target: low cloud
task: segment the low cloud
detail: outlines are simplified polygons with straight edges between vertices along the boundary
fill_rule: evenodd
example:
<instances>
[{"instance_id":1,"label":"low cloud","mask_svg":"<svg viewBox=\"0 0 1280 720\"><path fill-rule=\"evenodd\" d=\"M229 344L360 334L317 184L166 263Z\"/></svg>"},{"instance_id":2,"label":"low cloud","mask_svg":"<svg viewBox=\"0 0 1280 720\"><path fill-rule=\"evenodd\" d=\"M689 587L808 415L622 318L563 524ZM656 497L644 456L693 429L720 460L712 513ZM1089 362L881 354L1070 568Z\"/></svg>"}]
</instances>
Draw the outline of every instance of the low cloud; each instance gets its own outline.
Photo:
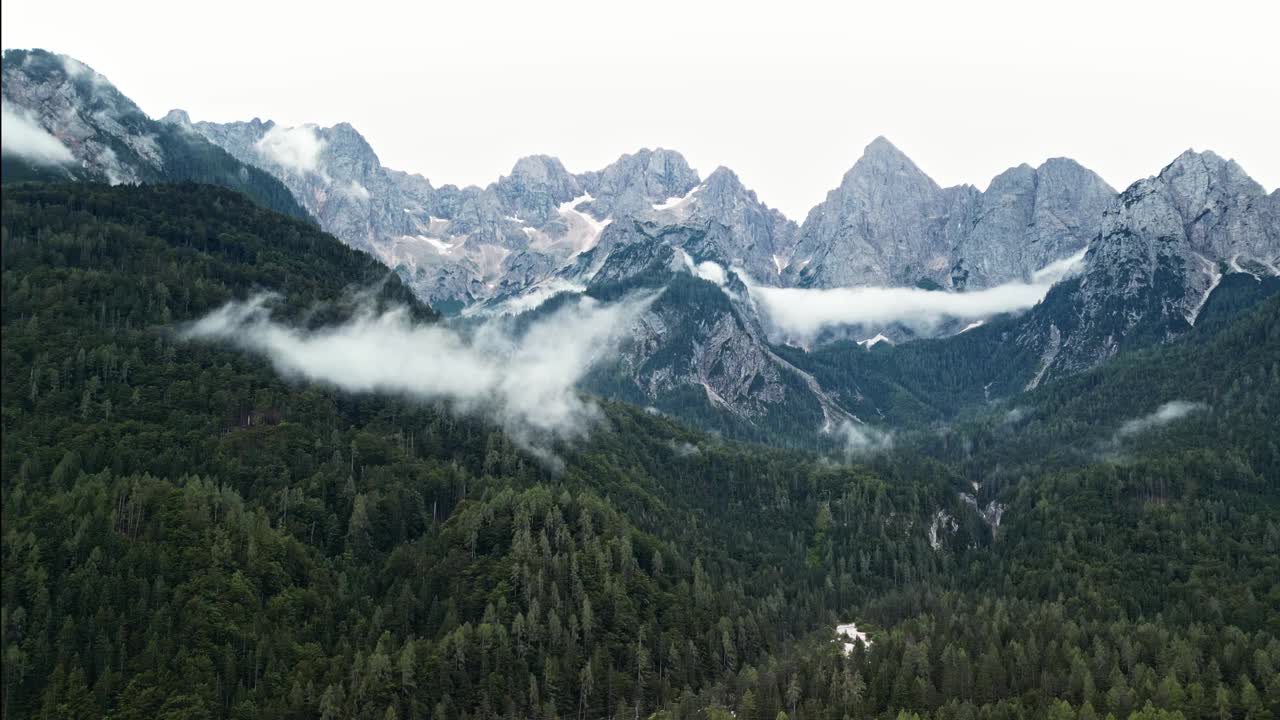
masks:
<instances>
[{"instance_id":1,"label":"low cloud","mask_svg":"<svg viewBox=\"0 0 1280 720\"><path fill-rule=\"evenodd\" d=\"M468 338L442 324L415 324L404 310L361 313L343 325L308 331L276 321L268 308L273 296L258 296L246 302L233 302L182 329L183 338L227 342L265 356L286 376L330 384L350 392L405 395L429 401L446 401L462 412L484 414L500 424L513 440L553 464L559 462L548 449L553 442L581 437L599 416L598 409L575 392L575 386L588 370L613 350L635 318L657 297L653 293L605 305L588 298L560 309L515 334L488 323Z\"/></svg>"},{"instance_id":2,"label":"low cloud","mask_svg":"<svg viewBox=\"0 0 1280 720\"><path fill-rule=\"evenodd\" d=\"M58 139L43 128L21 108L3 102L0 106L0 150L3 154L19 157L38 165L47 166L58 166L74 163L74 157L69 149Z\"/></svg>"},{"instance_id":3,"label":"low cloud","mask_svg":"<svg viewBox=\"0 0 1280 720\"><path fill-rule=\"evenodd\" d=\"M1208 406L1204 403L1179 400L1174 400L1161 405L1152 413L1141 417L1128 420L1123 423L1116 433L1117 438L1128 437L1171 424L1192 414L1207 410Z\"/></svg>"},{"instance_id":4,"label":"low cloud","mask_svg":"<svg viewBox=\"0 0 1280 720\"><path fill-rule=\"evenodd\" d=\"M893 445L893 437L891 433L882 431L868 425L847 420L843 420L840 424L827 431L843 441L845 451L851 455L869 454L889 450Z\"/></svg>"},{"instance_id":5,"label":"low cloud","mask_svg":"<svg viewBox=\"0 0 1280 720\"><path fill-rule=\"evenodd\" d=\"M698 446L686 441L678 443L671 439L668 444L672 451L677 457L686 458L701 455L701 450Z\"/></svg>"},{"instance_id":6,"label":"low cloud","mask_svg":"<svg viewBox=\"0 0 1280 720\"><path fill-rule=\"evenodd\" d=\"M1010 425L1019 423L1029 415L1029 411L1027 409L1019 407L1015 407L1007 411L1007 412L1002 420L1002 424Z\"/></svg>"},{"instance_id":7,"label":"low cloud","mask_svg":"<svg viewBox=\"0 0 1280 720\"><path fill-rule=\"evenodd\" d=\"M306 125L290 128L275 125L254 145L259 154L281 166L301 174L318 172L320 155L326 145L325 141L318 136L314 127Z\"/></svg>"},{"instance_id":8,"label":"low cloud","mask_svg":"<svg viewBox=\"0 0 1280 720\"><path fill-rule=\"evenodd\" d=\"M781 288L752 285L749 290L776 329L789 336L804 340L812 339L825 329L845 325L867 325L881 327L900 322L918 332L928 332L947 319L967 321L981 320L1003 313L1023 311L1030 308L1043 299L1053 284L1079 271L1083 265L1084 250L1076 255L1057 261L1034 273L1031 282L1013 282L985 289L966 292L930 291L912 287L866 287L819 289Z\"/></svg>"},{"instance_id":9,"label":"low cloud","mask_svg":"<svg viewBox=\"0 0 1280 720\"><path fill-rule=\"evenodd\" d=\"M579 294L587 290L585 285L558 278L553 278L542 282L520 295L505 300L492 307L474 306L463 311L463 315L518 315L534 310L552 298L563 293Z\"/></svg>"},{"instance_id":10,"label":"low cloud","mask_svg":"<svg viewBox=\"0 0 1280 720\"><path fill-rule=\"evenodd\" d=\"M687 270L695 276L723 287L728 279L724 267L713 261L706 261L699 263L695 263L692 257L683 250L677 250Z\"/></svg>"},{"instance_id":11,"label":"low cloud","mask_svg":"<svg viewBox=\"0 0 1280 720\"><path fill-rule=\"evenodd\" d=\"M349 198L360 201L368 201L371 197L371 193L365 186L354 180L352 180L347 187L342 190Z\"/></svg>"},{"instance_id":12,"label":"low cloud","mask_svg":"<svg viewBox=\"0 0 1280 720\"><path fill-rule=\"evenodd\" d=\"M68 56L60 56L61 62L65 73L68 77L75 78L85 75L97 75L88 66L75 59Z\"/></svg>"}]
</instances>

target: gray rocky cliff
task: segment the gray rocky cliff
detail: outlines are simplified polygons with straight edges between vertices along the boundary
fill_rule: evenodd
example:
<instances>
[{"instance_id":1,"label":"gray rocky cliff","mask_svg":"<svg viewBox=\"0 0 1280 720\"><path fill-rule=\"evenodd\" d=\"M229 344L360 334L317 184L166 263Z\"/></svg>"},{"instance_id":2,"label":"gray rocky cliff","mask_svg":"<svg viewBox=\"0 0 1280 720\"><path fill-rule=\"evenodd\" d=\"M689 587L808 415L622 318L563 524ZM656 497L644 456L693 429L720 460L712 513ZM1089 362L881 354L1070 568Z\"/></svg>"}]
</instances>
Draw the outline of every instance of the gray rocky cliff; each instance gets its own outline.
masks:
<instances>
[{"instance_id":1,"label":"gray rocky cliff","mask_svg":"<svg viewBox=\"0 0 1280 720\"><path fill-rule=\"evenodd\" d=\"M1050 159L1037 168L1025 164L1009 170L993 179L987 190L973 198L967 227L957 228L958 241L954 249L953 284L969 287L987 287L1014 279L1029 279L1036 270L1083 250L1099 231L1103 211L1116 194L1101 178L1071 159Z\"/></svg>"},{"instance_id":2,"label":"gray rocky cliff","mask_svg":"<svg viewBox=\"0 0 1280 720\"><path fill-rule=\"evenodd\" d=\"M73 58L39 50L6 52L0 78L0 88L6 112L15 114L48 133L70 152L75 161L68 168L77 178L112 183L138 183L159 178L164 171L165 157L154 122L102 75Z\"/></svg>"},{"instance_id":3,"label":"gray rocky cliff","mask_svg":"<svg viewBox=\"0 0 1280 720\"><path fill-rule=\"evenodd\" d=\"M303 219L307 215L289 190L272 175L244 163L196 133L184 113L171 113L163 122L152 119L102 75L73 58L41 50L7 50L0 68L0 99L3 105L5 131L3 172L5 180L71 180L126 184L189 181L217 185L244 193L261 206Z\"/></svg>"},{"instance_id":4,"label":"gray rocky cliff","mask_svg":"<svg viewBox=\"0 0 1280 720\"><path fill-rule=\"evenodd\" d=\"M1035 169L1025 164L1000 173L983 193L970 186L941 188L885 138L877 138L826 199L811 211L799 231L799 238L783 283L805 287L894 286L916 285L960 290L988 287L1012 280L1029 279L1035 271L1082 250L1096 234L1102 210L1116 193L1095 174L1069 159L1051 159Z\"/></svg>"},{"instance_id":5,"label":"gray rocky cliff","mask_svg":"<svg viewBox=\"0 0 1280 720\"><path fill-rule=\"evenodd\" d=\"M1028 314L1018 344L1041 352L1041 366L1032 384L1097 365L1137 340L1158 342L1183 333L1194 324L1207 299L1226 273L1243 272L1259 277L1276 274L1280 258L1280 226L1274 213L1274 200L1235 163L1208 152L1186 152L1155 176L1136 182L1110 203L1101 216L1098 238L1089 246L1083 276Z\"/></svg>"}]
</instances>

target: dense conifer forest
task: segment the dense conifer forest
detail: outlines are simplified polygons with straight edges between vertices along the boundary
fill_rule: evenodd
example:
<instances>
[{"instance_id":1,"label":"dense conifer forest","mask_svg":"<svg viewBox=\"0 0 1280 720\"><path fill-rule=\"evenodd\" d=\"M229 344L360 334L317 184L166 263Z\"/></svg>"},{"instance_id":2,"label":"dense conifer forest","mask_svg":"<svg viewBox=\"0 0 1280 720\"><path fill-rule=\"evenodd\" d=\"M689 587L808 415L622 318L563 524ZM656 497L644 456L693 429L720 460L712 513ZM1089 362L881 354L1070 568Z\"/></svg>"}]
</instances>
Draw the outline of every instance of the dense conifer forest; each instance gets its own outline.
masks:
<instances>
[{"instance_id":1,"label":"dense conifer forest","mask_svg":"<svg viewBox=\"0 0 1280 720\"><path fill-rule=\"evenodd\" d=\"M2 202L2 590L2 718L408 718L459 719L737 718L741 720L1280 718L1280 305L1273 288L1243 284L1206 310L1208 320L1177 342L1128 352L1103 367L1001 402L918 409L905 377L875 368L920 423L880 454L854 456L730 442L624 403L596 400L603 417L587 438L554 448L564 466L550 467L481 417L393 396L355 394L278 375L268 360L222 345L184 341L175 329L235 299L274 290L281 317L316 328L345 319L364 304L408 308L417 322L438 322L385 267L298 219L276 214L229 190L194 184L115 187L84 185L6 185ZM1139 433L1124 424L1174 400L1195 404L1184 419ZM870 638L846 653L833 629L855 622ZM823 356L824 372L839 373L843 359ZM921 348L911 371L939 357ZM863 351L849 365L879 362Z\"/></svg>"}]
</instances>

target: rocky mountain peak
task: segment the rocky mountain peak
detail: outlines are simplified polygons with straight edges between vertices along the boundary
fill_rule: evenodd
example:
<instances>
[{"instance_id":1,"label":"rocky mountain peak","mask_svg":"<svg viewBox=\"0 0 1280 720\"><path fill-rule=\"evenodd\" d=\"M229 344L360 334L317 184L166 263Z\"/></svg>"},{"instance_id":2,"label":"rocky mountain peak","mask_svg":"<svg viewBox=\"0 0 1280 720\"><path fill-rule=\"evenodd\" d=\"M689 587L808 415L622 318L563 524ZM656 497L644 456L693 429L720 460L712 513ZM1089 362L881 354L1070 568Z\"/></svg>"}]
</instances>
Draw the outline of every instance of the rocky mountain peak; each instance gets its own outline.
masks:
<instances>
[{"instance_id":1,"label":"rocky mountain peak","mask_svg":"<svg viewBox=\"0 0 1280 720\"><path fill-rule=\"evenodd\" d=\"M523 157L517 160L512 169L510 177L523 179L530 182L544 183L570 175L558 158L546 155L538 154Z\"/></svg>"},{"instance_id":2,"label":"rocky mountain peak","mask_svg":"<svg viewBox=\"0 0 1280 720\"><path fill-rule=\"evenodd\" d=\"M750 194L753 200L756 194L745 187L735 172L724 166L719 166L702 182L702 189L698 192L710 195L731 195Z\"/></svg>"},{"instance_id":3,"label":"rocky mountain peak","mask_svg":"<svg viewBox=\"0 0 1280 720\"><path fill-rule=\"evenodd\" d=\"M598 217L605 217L646 212L655 204L687 193L700 183L700 178L680 153L662 148L652 149L645 148L633 154L624 155L601 171L581 174L579 179L585 191L594 197L589 209Z\"/></svg>"},{"instance_id":4,"label":"rocky mountain peak","mask_svg":"<svg viewBox=\"0 0 1280 720\"><path fill-rule=\"evenodd\" d=\"M1034 272L1083 249L1098 232L1102 213L1116 194L1099 176L1072 160L1055 157L1034 168L1024 163L1007 170L994 177L986 191L966 199L968 205L957 210L965 219L953 229L957 238L955 252L956 264L952 272L953 286L985 287L1012 279L1029 280Z\"/></svg>"},{"instance_id":5,"label":"rocky mountain peak","mask_svg":"<svg viewBox=\"0 0 1280 720\"><path fill-rule=\"evenodd\" d=\"M1024 335L1026 345L1043 345L1042 369L1037 379L1073 372L1100 363L1137 338L1166 338L1176 336L1194 325L1210 294L1217 288L1225 272L1248 272L1258 277L1275 274L1280 255L1280 231L1262 188L1245 174L1238 164L1210 152L1185 151L1155 176L1134 182L1103 211L1097 238L1089 247L1084 274L1069 303L1037 313L1031 319L1033 329ZM1046 346L1044 337L1058 338Z\"/></svg>"},{"instance_id":6,"label":"rocky mountain peak","mask_svg":"<svg viewBox=\"0 0 1280 720\"><path fill-rule=\"evenodd\" d=\"M175 108L170 110L165 116L160 119L160 122L179 126L180 127L190 128L192 124L189 114L184 110Z\"/></svg>"},{"instance_id":7,"label":"rocky mountain peak","mask_svg":"<svg viewBox=\"0 0 1280 720\"><path fill-rule=\"evenodd\" d=\"M114 184L191 181L220 185L243 192L263 206L301 218L308 215L280 181L242 161L193 132L188 116L181 111L171 112L162 122L151 118L101 74L74 58L41 50L8 50L3 53L0 88L6 115L6 132L11 121L29 126L24 130L37 142L26 148L20 167L6 163L6 177L27 177L33 179L84 180Z\"/></svg>"},{"instance_id":8,"label":"rocky mountain peak","mask_svg":"<svg viewBox=\"0 0 1280 720\"><path fill-rule=\"evenodd\" d=\"M1034 188L1038 174L1037 170L1027 163L1023 163L1006 170L995 176L988 185L987 192L1006 192L1018 188Z\"/></svg>"},{"instance_id":9,"label":"rocky mountain peak","mask_svg":"<svg viewBox=\"0 0 1280 720\"><path fill-rule=\"evenodd\" d=\"M1161 171L1157 178L1169 194L1173 203L1185 214L1197 215L1214 203L1214 198L1221 199L1232 197L1263 197L1266 191L1255 181L1233 160L1228 160L1210 151L1197 152L1188 149Z\"/></svg>"},{"instance_id":10,"label":"rocky mountain peak","mask_svg":"<svg viewBox=\"0 0 1280 720\"><path fill-rule=\"evenodd\" d=\"M1090 174L1095 174L1073 159L1065 157L1053 157L1045 160L1040 166L1036 168L1037 173L1041 175L1064 175L1081 174L1085 173Z\"/></svg>"},{"instance_id":11,"label":"rocky mountain peak","mask_svg":"<svg viewBox=\"0 0 1280 720\"><path fill-rule=\"evenodd\" d=\"M879 135L872 140L864 149L863 156L876 156L897 157L909 160L903 152L886 137L883 135Z\"/></svg>"},{"instance_id":12,"label":"rocky mountain peak","mask_svg":"<svg viewBox=\"0 0 1280 720\"><path fill-rule=\"evenodd\" d=\"M1069 203L1094 214L1116 197L1116 190L1097 174L1070 158L1051 158L1042 163L1036 170L1038 193L1041 198L1054 198L1063 203Z\"/></svg>"},{"instance_id":13,"label":"rocky mountain peak","mask_svg":"<svg viewBox=\"0 0 1280 720\"><path fill-rule=\"evenodd\" d=\"M882 136L872 141L835 189L829 192L824 202L812 209L801 228L796 253L800 262L791 264L789 280L803 286L911 285L923 278L942 279L953 263L945 254L950 250L943 238L947 201L942 190L905 155Z\"/></svg>"},{"instance_id":14,"label":"rocky mountain peak","mask_svg":"<svg viewBox=\"0 0 1280 720\"><path fill-rule=\"evenodd\" d=\"M942 189L885 137L873 140L839 184L807 217L786 279L800 286L914 285L921 282L954 289L986 287L1014 279L1029 278L1033 272L1084 247L1097 231L1101 213L1115 193L1100 177L1069 159L1052 159L1037 168L1022 163L995 176L984 193L969 185Z\"/></svg>"},{"instance_id":15,"label":"rocky mountain peak","mask_svg":"<svg viewBox=\"0 0 1280 720\"><path fill-rule=\"evenodd\" d=\"M868 177L882 177L893 174L909 177L914 181L926 183L936 189L937 185L904 153L883 136L878 136L864 148L863 153L845 177L845 182Z\"/></svg>"},{"instance_id":16,"label":"rocky mountain peak","mask_svg":"<svg viewBox=\"0 0 1280 720\"><path fill-rule=\"evenodd\" d=\"M52 136L74 156L81 171L93 179L113 183L138 183L154 177L164 166L165 156L157 136L158 126L103 76L74 58L41 50L7 50L3 56L2 81L1 85L4 102L20 108L30 121Z\"/></svg>"},{"instance_id":17,"label":"rocky mountain peak","mask_svg":"<svg viewBox=\"0 0 1280 720\"><path fill-rule=\"evenodd\" d=\"M559 159L544 155L535 155L519 159L515 164L510 175L501 177L497 182L495 188L508 210L509 215L538 226L558 216L558 206L582 195L583 191L578 180L566 170Z\"/></svg>"},{"instance_id":18,"label":"rocky mountain peak","mask_svg":"<svg viewBox=\"0 0 1280 720\"><path fill-rule=\"evenodd\" d=\"M754 191L747 188L732 170L720 166L676 207L684 220L704 228L705 236L698 249L702 257L713 258L725 264L743 268L752 277L773 284L791 255L798 227L779 212L761 202Z\"/></svg>"},{"instance_id":19,"label":"rocky mountain peak","mask_svg":"<svg viewBox=\"0 0 1280 720\"><path fill-rule=\"evenodd\" d=\"M861 156L843 178L840 186L828 195L827 204L835 197L847 211L862 212L869 206L895 206L890 212L937 204L941 199L941 188L908 157L881 135L868 145ZM831 209L820 206L814 209Z\"/></svg>"},{"instance_id":20,"label":"rocky mountain peak","mask_svg":"<svg viewBox=\"0 0 1280 720\"><path fill-rule=\"evenodd\" d=\"M381 163L374 149L364 136L348 123L341 122L329 128L307 127L320 139L324 146L322 152L332 157L350 162L354 162L369 168L380 167Z\"/></svg>"}]
</instances>

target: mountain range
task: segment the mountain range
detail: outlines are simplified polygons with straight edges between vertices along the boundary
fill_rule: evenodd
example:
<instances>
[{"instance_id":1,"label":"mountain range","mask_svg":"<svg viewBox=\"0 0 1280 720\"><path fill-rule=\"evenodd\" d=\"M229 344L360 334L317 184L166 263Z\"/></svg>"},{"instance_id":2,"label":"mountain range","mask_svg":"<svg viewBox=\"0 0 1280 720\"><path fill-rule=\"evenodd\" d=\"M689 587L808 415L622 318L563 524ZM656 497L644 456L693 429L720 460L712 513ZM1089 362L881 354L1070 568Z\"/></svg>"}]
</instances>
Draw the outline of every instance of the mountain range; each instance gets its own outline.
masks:
<instances>
[{"instance_id":1,"label":"mountain range","mask_svg":"<svg viewBox=\"0 0 1280 720\"><path fill-rule=\"evenodd\" d=\"M265 207L293 217L307 217L307 212L281 182L258 166L239 162L221 148L178 127L152 120L103 76L73 58L43 51L7 50L0 64L0 95L3 105L5 141L4 180L76 180L117 183L196 181L225 186L243 192Z\"/></svg>"},{"instance_id":2,"label":"mountain range","mask_svg":"<svg viewBox=\"0 0 1280 720\"><path fill-rule=\"evenodd\" d=\"M554 157L528 157L488 188L458 188L385 169L354 128L194 123L180 111L154 122L97 74L67 57L37 51L4 53L0 281L0 718L443 720L647 718L651 720L1167 720L1280 717L1280 288L1277 198L1213 152L1192 152L1118 193L1069 159L1008 170L986 188L940 188L884 139L873 142L838 187L799 226L763 204L725 167L703 178L671 150L639 151L598 172L571 174Z\"/></svg>"},{"instance_id":3,"label":"mountain range","mask_svg":"<svg viewBox=\"0 0 1280 720\"><path fill-rule=\"evenodd\" d=\"M757 438L800 427L832 429L846 422L892 423L915 381L903 369L921 357L950 354L973 360L971 371L954 375L948 393L989 402L1094 366L1123 351L1186 333L1225 277L1274 277L1280 264L1280 204L1237 165L1210 152L1186 152L1157 174L1118 193L1093 172L1066 157L1008 169L981 191L970 185L942 188L885 138L875 138L828 196L798 225L761 201L728 167L702 177L674 150L644 148L597 171L570 173L557 158L537 154L517 160L510 173L483 187L456 187L385 167L364 137L351 125L283 127L271 121L195 122L179 109L154 122L100 75L74 59L40 51L7 51L3 60L5 112L51 137L71 159L19 163L6 147L5 179L56 175L115 183L199 179L246 191L268 207L310 217L343 242L376 257L432 307L467 322L532 312L559 296L613 298L624 288L664 289L663 295L634 322L616 360L587 380L591 389ZM831 373L834 354L888 354L851 372ZM926 319L880 305L929 306ZM925 414L944 420L954 409L936 408ZM868 291L898 293L887 303Z\"/></svg>"}]
</instances>

